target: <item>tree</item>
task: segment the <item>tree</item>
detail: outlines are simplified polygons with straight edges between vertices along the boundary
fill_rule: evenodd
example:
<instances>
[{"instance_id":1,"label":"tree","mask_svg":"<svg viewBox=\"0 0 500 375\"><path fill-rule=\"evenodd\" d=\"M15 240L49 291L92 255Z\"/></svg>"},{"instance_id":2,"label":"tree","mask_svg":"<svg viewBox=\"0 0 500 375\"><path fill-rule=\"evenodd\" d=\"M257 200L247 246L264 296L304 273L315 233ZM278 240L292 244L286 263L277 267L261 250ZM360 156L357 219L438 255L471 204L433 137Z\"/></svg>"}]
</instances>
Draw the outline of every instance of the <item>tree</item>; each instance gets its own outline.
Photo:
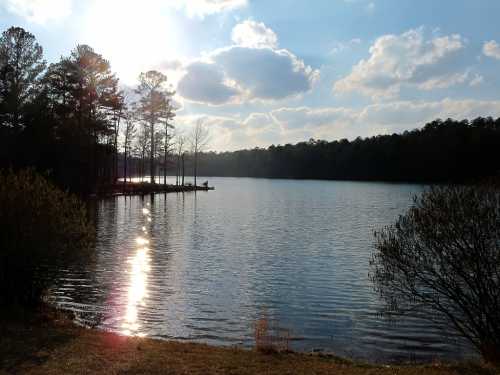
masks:
<instances>
[{"instance_id":1,"label":"tree","mask_svg":"<svg viewBox=\"0 0 500 375\"><path fill-rule=\"evenodd\" d=\"M163 182L165 186L167 183L167 164L168 154L170 150L171 144L171 140L173 139L173 135L169 134L169 129L175 129L175 127L168 122L175 117L175 113L173 111L173 107L170 100L168 100L167 105L167 110L165 115L164 126L164 153L163 157L164 173L164 180Z\"/></svg>"},{"instance_id":2,"label":"tree","mask_svg":"<svg viewBox=\"0 0 500 375\"><path fill-rule=\"evenodd\" d=\"M182 133L178 133L176 136L176 152L177 156L176 171L177 169L176 176L176 185L179 185L179 182L181 182L181 185L184 186L184 175L185 167L184 169L185 141L185 137Z\"/></svg>"},{"instance_id":3,"label":"tree","mask_svg":"<svg viewBox=\"0 0 500 375\"><path fill-rule=\"evenodd\" d=\"M74 165L67 165L64 174L70 174L70 170L78 170L80 189L90 190L95 183L101 181L109 182L114 173L113 155L115 146L114 138L117 134L120 115L125 105L122 94L118 88L118 79L111 70L109 62L87 45L78 45L71 53L70 57L64 57L57 63L51 65L44 78L44 92L49 101L49 107L53 115L53 121L56 125L56 138L64 149L66 158Z\"/></svg>"},{"instance_id":4,"label":"tree","mask_svg":"<svg viewBox=\"0 0 500 375\"><path fill-rule=\"evenodd\" d=\"M16 131L21 130L26 126L25 117L28 111L27 108L34 100L40 89L40 81L41 73L45 70L46 64L43 58L43 49L36 41L34 35L19 27L12 27L3 32L0 38L0 127L6 127L11 128Z\"/></svg>"},{"instance_id":5,"label":"tree","mask_svg":"<svg viewBox=\"0 0 500 375\"><path fill-rule=\"evenodd\" d=\"M498 362L500 358L500 190L492 186L482 185L478 186L458 186L434 187L427 191L419 198L415 198L414 203L406 215L400 217L396 224L385 228L376 234L376 252L371 260L372 270L371 277L377 290L386 302L388 312L404 312L412 308L429 309L436 313L436 318L449 325L471 342L486 360Z\"/></svg>"},{"instance_id":6,"label":"tree","mask_svg":"<svg viewBox=\"0 0 500 375\"><path fill-rule=\"evenodd\" d=\"M112 117L113 123L113 131L114 135L113 144L114 151L113 158L113 182L115 181L118 175L118 153L119 155L118 139L120 131L120 122L125 116L126 107L125 103L126 99L123 92L119 92L112 100L116 103L112 103L112 109L113 113Z\"/></svg>"},{"instance_id":7,"label":"tree","mask_svg":"<svg viewBox=\"0 0 500 375\"><path fill-rule=\"evenodd\" d=\"M197 186L197 177L198 161L199 153L203 151L207 144L209 140L209 133L202 119L199 119L194 127L190 138L191 152L193 153L194 161L193 165L194 171L193 176L194 174L194 186Z\"/></svg>"},{"instance_id":8,"label":"tree","mask_svg":"<svg viewBox=\"0 0 500 375\"><path fill-rule=\"evenodd\" d=\"M137 105L138 113L144 122L149 125L150 145L150 182L155 184L155 174L156 172L154 163L156 150L155 149L155 126L168 118L169 108L169 99L174 93L166 89L167 77L160 72L152 70L145 73L141 73L139 77L139 85L135 92L141 97Z\"/></svg>"},{"instance_id":9,"label":"tree","mask_svg":"<svg viewBox=\"0 0 500 375\"><path fill-rule=\"evenodd\" d=\"M129 111L124 114L125 126L123 130L123 139L124 137L123 144L124 153L123 160L123 184L125 187L126 183L128 170L128 157L129 157L133 141L136 133L136 127L134 115L134 111Z\"/></svg>"}]
</instances>

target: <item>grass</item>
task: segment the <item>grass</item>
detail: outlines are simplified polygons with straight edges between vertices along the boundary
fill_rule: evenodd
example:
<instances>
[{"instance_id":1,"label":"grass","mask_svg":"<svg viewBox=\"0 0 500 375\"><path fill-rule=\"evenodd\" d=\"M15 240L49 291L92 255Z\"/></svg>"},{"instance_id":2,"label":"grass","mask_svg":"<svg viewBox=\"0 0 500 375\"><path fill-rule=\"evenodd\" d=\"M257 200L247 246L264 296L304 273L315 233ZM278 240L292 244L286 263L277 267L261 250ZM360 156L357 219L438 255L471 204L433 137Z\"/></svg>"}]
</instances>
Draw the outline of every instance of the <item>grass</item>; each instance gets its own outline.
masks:
<instances>
[{"instance_id":1,"label":"grass","mask_svg":"<svg viewBox=\"0 0 500 375\"><path fill-rule=\"evenodd\" d=\"M180 374L342 374L349 375L388 374L417 375L428 374L485 375L500 374L499 370L475 364L447 365L437 364L421 366L377 366L358 363L332 356L313 355L293 353L278 353L266 354L253 350L217 347L200 344L127 337L100 331L76 327L64 317L56 313L20 317L2 316L0 330L0 374L16 373L31 374Z\"/></svg>"}]
</instances>

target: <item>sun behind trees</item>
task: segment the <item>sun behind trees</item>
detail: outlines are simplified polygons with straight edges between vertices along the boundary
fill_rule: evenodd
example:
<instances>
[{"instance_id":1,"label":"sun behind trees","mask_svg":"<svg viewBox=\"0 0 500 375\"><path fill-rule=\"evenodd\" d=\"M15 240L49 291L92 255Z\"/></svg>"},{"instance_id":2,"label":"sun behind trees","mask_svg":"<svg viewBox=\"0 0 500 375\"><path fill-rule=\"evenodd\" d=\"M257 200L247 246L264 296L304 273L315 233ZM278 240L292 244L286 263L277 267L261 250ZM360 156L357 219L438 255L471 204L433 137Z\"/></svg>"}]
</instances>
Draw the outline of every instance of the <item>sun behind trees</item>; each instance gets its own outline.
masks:
<instances>
[{"instance_id":1,"label":"sun behind trees","mask_svg":"<svg viewBox=\"0 0 500 375\"><path fill-rule=\"evenodd\" d=\"M41 170L50 170L52 178L61 185L75 191L91 193L106 185L114 184L118 176L127 176L127 165L132 155L139 156L139 148L144 165L146 153L149 158L149 173L151 182L155 182L157 160L163 159L164 183L166 183L166 171L173 140L171 132L175 109L172 103L173 90L167 88L167 77L160 72L150 71L140 74L138 86L135 91L138 101L126 100L133 96L126 93L120 88L118 79L107 60L87 45L78 45L69 55L48 66L43 58L43 50L32 34L19 27L12 27L2 33L0 40L0 167L14 167L34 166ZM143 165L142 174L146 171Z\"/></svg>"},{"instance_id":2,"label":"sun behind trees","mask_svg":"<svg viewBox=\"0 0 500 375\"><path fill-rule=\"evenodd\" d=\"M163 141L164 157L164 163L166 164L167 155L169 150L169 145L170 139L168 133L168 129L173 127L169 122L175 116L171 102L171 98L175 93L166 88L167 77L162 73L155 71L149 71L139 75L139 85L135 92L141 97L136 105L137 115L145 124L148 128L150 143L149 157L150 161L150 183L154 184L156 175L155 158L158 150L156 141L157 137L155 126L159 124L164 124L164 137ZM164 165L164 182L166 185L166 165Z\"/></svg>"}]
</instances>

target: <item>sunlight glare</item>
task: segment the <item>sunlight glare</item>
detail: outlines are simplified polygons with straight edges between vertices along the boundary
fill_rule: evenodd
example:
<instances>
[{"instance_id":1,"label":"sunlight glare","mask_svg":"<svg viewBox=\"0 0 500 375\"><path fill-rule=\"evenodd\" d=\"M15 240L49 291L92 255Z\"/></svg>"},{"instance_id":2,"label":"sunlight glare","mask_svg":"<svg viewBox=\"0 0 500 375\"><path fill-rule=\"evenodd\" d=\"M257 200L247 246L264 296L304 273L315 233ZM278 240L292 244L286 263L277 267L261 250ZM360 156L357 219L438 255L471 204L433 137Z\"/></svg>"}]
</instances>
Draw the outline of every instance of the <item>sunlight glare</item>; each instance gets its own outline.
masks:
<instances>
[{"instance_id":1,"label":"sunlight glare","mask_svg":"<svg viewBox=\"0 0 500 375\"><path fill-rule=\"evenodd\" d=\"M131 265L130 280L128 291L127 304L124 320L122 326L123 330L122 333L126 335L137 335L141 333L139 332L140 326L138 319L138 306L146 306L145 298L147 297L147 279L150 268L150 260L147 252L148 248L139 248L133 258L128 261Z\"/></svg>"},{"instance_id":2,"label":"sunlight glare","mask_svg":"<svg viewBox=\"0 0 500 375\"><path fill-rule=\"evenodd\" d=\"M171 15L170 8L158 0L152 0L145 2L139 2L131 0L112 0L100 1L94 0L90 5L84 21L84 26L81 37L82 43L87 43L111 62L113 71L117 72L122 81L129 84L134 84L140 72L155 68L162 61L176 58L175 53L179 48L181 42L179 33L175 32L175 20Z\"/></svg>"}]
</instances>

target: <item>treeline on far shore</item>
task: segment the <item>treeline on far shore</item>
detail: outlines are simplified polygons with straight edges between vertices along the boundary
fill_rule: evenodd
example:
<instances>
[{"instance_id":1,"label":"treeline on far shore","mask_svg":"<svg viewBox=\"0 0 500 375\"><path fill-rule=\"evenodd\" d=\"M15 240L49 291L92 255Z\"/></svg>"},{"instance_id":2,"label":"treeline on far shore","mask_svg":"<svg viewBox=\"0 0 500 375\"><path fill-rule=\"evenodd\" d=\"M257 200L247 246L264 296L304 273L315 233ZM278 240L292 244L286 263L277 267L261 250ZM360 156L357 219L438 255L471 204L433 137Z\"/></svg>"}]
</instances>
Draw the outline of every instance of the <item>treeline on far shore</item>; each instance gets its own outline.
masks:
<instances>
[{"instance_id":1,"label":"treeline on far shore","mask_svg":"<svg viewBox=\"0 0 500 375\"><path fill-rule=\"evenodd\" d=\"M463 182L500 174L500 118L496 119L489 117L458 121L450 119L433 121L427 124L423 128L392 135L380 135L368 138L357 138L352 141L345 139L330 142L323 140L311 140L294 144L271 146L266 149L259 148L221 153L212 152L204 153L200 156L199 174L205 176L221 176L278 178L399 181L418 182Z\"/></svg>"}]
</instances>

